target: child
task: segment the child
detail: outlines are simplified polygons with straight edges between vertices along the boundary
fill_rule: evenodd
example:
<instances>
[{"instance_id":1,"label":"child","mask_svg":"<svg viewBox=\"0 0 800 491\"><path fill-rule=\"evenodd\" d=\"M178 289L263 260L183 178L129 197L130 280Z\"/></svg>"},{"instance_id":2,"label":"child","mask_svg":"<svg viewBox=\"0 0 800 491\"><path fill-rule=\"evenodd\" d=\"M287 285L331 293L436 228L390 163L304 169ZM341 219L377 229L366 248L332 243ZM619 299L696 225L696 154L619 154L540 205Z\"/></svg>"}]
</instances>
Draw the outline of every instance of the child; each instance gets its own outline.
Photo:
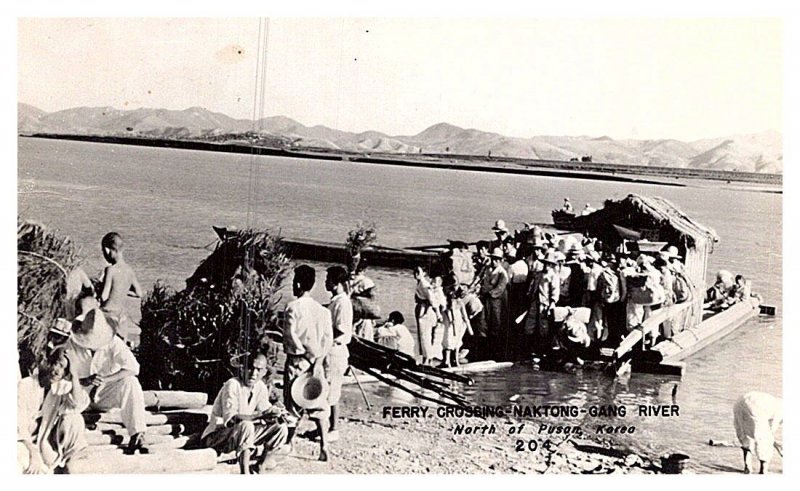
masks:
<instances>
[{"instance_id":1,"label":"child","mask_svg":"<svg viewBox=\"0 0 800 491\"><path fill-rule=\"evenodd\" d=\"M448 368L452 366L460 366L459 359L459 352L465 332L473 335L469 316L464 301L467 292L459 285L458 285L449 291L447 309L444 316L444 321L445 329L443 343L443 362L440 368Z\"/></svg>"},{"instance_id":2,"label":"child","mask_svg":"<svg viewBox=\"0 0 800 491\"><path fill-rule=\"evenodd\" d=\"M443 360L443 342L445 327L444 318L447 307L447 298L444 291L443 280L441 274L437 272L431 275L431 294L432 306L436 313L438 321L434 327L432 333L431 343L432 349L431 362L435 359Z\"/></svg>"},{"instance_id":3,"label":"child","mask_svg":"<svg viewBox=\"0 0 800 491\"><path fill-rule=\"evenodd\" d=\"M413 356L415 351L414 341L408 329L404 324L404 316L398 311L392 311L389 315L386 323L379 327L375 331L375 338L378 343L389 348L397 350L408 355Z\"/></svg>"},{"instance_id":4,"label":"child","mask_svg":"<svg viewBox=\"0 0 800 491\"><path fill-rule=\"evenodd\" d=\"M69 468L70 461L85 454L87 446L84 421L81 413L90 405L90 399L74 372L70 370L70 364L63 347L57 347L47 355L37 374L18 382L18 441L25 447L20 449L20 463L25 474L51 473L57 468ZM39 416L41 421L38 425L38 433L36 421Z\"/></svg>"},{"instance_id":5,"label":"child","mask_svg":"<svg viewBox=\"0 0 800 491\"><path fill-rule=\"evenodd\" d=\"M101 308L110 324L125 341L130 345L133 341L130 337L131 322L128 318L125 306L126 298L132 290L134 297L141 298L143 293L133 270L124 260L122 249L123 245L122 237L117 232L110 232L103 237L101 244L104 258L110 265L106 267L103 274L101 294Z\"/></svg>"}]
</instances>

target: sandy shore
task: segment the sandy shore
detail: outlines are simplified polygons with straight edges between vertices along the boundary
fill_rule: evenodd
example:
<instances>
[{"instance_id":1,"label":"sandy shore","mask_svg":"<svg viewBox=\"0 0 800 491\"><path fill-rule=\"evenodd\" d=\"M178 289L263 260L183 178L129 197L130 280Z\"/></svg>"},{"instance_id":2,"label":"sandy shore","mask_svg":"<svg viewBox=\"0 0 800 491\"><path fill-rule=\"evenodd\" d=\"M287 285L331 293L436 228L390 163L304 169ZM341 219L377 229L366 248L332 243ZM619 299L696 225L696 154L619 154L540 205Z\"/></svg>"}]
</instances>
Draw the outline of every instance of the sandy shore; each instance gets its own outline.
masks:
<instances>
[{"instance_id":1,"label":"sandy shore","mask_svg":"<svg viewBox=\"0 0 800 491\"><path fill-rule=\"evenodd\" d=\"M507 434L511 426L519 426L520 422L509 418L490 418L486 420L475 418L418 418L400 419L382 418L382 405L367 410L364 404L354 404L349 399L344 409L339 441L330 444L330 462L318 462L318 443L300 438L296 439L293 454L280 457L280 465L271 473L288 474L338 474L345 473L368 474L511 474L515 473L592 474L648 474L660 472L660 467L648 457L613 448L608 444L586 439L555 437L549 450L541 447L543 441L534 434L533 424L527 423L521 436ZM484 426L493 423L498 431L494 434L453 435L454 424ZM233 460L219 463L213 473L238 473L238 467ZM516 451L517 439L525 442L536 441L538 446L535 450ZM306 419L299 429L299 433L314 427Z\"/></svg>"}]
</instances>

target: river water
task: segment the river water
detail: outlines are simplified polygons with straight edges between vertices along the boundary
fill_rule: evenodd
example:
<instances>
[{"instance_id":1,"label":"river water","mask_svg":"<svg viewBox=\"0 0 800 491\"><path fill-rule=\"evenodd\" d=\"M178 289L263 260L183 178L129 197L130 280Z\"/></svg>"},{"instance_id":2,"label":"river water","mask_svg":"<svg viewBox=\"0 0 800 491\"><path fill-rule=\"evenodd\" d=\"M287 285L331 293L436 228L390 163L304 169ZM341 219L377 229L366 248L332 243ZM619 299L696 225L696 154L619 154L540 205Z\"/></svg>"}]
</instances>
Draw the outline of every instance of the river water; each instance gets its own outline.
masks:
<instances>
[{"instance_id":1,"label":"river water","mask_svg":"<svg viewBox=\"0 0 800 491\"><path fill-rule=\"evenodd\" d=\"M465 390L479 404L507 404L510 396L519 394L518 404L625 404L629 409L626 418L584 421L582 428L593 433L597 422L636 425L636 433L615 439L652 455L677 451L691 455L690 467L699 472L736 471L741 465L740 449L708 446L708 439L734 441L731 406L738 396L752 389L778 395L782 394L782 211L782 194L727 188L711 182L679 181L688 187L634 184L442 170L240 155L92 143L20 138L18 168L19 216L44 222L70 236L81 248L91 275L104 266L98 243L105 232L116 230L126 239L126 256L146 290L159 278L179 289L209 251L203 248L215 239L211 224L278 228L284 236L342 241L359 219L377 223L380 244L395 247L443 243L447 239L475 240L491 236L490 226L500 217L513 229L524 221L549 222L549 212L568 195L578 209L586 202L599 207L606 198L621 198L630 193L663 196L701 223L715 228L721 239L710 259L709 275L722 268L746 275L769 304L779 306L775 319L754 319L728 337L688 359L688 370L682 380L636 373L623 382L589 370L572 373L540 372L524 367L474 375L477 384ZM383 309L397 310L412 318L413 279L408 271L373 270ZM670 404L676 383L680 417L642 417L632 415L635 404ZM401 395L385 387L370 387L371 397L405 401ZM328 298L320 284L313 293L321 302ZM782 459L776 455L771 466L781 472ZM525 433L536 439L532 426Z\"/></svg>"}]
</instances>

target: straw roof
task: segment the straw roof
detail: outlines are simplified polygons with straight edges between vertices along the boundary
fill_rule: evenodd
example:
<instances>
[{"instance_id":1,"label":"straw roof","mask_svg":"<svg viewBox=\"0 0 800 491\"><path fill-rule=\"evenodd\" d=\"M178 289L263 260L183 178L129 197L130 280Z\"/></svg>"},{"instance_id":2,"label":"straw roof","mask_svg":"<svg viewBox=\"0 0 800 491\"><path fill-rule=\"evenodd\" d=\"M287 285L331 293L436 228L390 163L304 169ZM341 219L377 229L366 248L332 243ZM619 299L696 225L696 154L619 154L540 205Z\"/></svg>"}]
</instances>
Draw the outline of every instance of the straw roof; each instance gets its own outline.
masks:
<instances>
[{"instance_id":1,"label":"straw roof","mask_svg":"<svg viewBox=\"0 0 800 491\"><path fill-rule=\"evenodd\" d=\"M668 200L658 197L647 197L635 194L631 194L622 200L607 200L603 209L585 216L577 217L576 222L578 229L589 231L598 236L608 236L610 230L614 230L613 224L638 230L647 229L657 229L661 235L661 240L666 240L681 245L685 248L696 247L698 243L703 242L713 243L719 240L717 233L711 228L699 223L684 213Z\"/></svg>"}]
</instances>

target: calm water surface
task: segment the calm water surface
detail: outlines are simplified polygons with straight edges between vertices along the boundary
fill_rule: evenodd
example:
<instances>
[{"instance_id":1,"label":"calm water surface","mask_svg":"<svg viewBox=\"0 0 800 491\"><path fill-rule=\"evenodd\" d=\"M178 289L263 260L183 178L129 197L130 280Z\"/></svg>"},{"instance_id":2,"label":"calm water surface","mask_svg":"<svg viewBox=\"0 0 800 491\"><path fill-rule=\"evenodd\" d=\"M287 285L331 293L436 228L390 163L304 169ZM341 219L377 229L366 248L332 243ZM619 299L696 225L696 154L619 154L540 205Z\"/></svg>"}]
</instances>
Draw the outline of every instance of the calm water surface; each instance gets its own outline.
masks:
<instances>
[{"instance_id":1,"label":"calm water surface","mask_svg":"<svg viewBox=\"0 0 800 491\"><path fill-rule=\"evenodd\" d=\"M442 243L445 238L475 240L489 236L493 221L502 217L512 228L524 221L549 222L549 212L568 195L579 209L587 201L598 207L605 198L621 198L630 193L664 196L701 223L714 227L722 239L710 259L709 275L724 267L753 279L754 289L779 308L775 320L755 319L731 335L688 360L688 371L682 380L635 373L624 383L589 370L570 374L534 371L523 366L474 376L477 385L467 390L477 403L504 404L512 394L520 394L519 404L630 404L662 403L671 404L671 390L679 382L677 398L682 414L675 418L640 418L628 415L621 423L636 424L637 434L621 441L652 454L679 450L692 456L692 466L699 472L735 471L740 465L740 450L707 446L708 439L734 441L731 407L737 396L752 389L779 395L782 391L781 246L782 222L780 194L722 189L707 182L684 188L409 168L340 162L329 162L23 138L19 139L19 213L22 218L40 220L71 236L82 249L90 273L99 272L103 264L98 242L104 233L116 229L126 238L126 255L146 289L160 278L179 288L209 251L203 248L215 239L211 224L228 224L280 229L284 236L342 241L358 220L373 220L378 224L380 243L394 247ZM412 317L413 280L408 272L374 270L385 311L397 309ZM378 386L369 388L373 402L382 397L405 400L393 390ZM313 293L320 301L328 298L320 285ZM773 469L782 470L781 457L774 457ZM585 421L584 430L594 430L594 421ZM358 394L348 394L348 400L358 402Z\"/></svg>"}]
</instances>

